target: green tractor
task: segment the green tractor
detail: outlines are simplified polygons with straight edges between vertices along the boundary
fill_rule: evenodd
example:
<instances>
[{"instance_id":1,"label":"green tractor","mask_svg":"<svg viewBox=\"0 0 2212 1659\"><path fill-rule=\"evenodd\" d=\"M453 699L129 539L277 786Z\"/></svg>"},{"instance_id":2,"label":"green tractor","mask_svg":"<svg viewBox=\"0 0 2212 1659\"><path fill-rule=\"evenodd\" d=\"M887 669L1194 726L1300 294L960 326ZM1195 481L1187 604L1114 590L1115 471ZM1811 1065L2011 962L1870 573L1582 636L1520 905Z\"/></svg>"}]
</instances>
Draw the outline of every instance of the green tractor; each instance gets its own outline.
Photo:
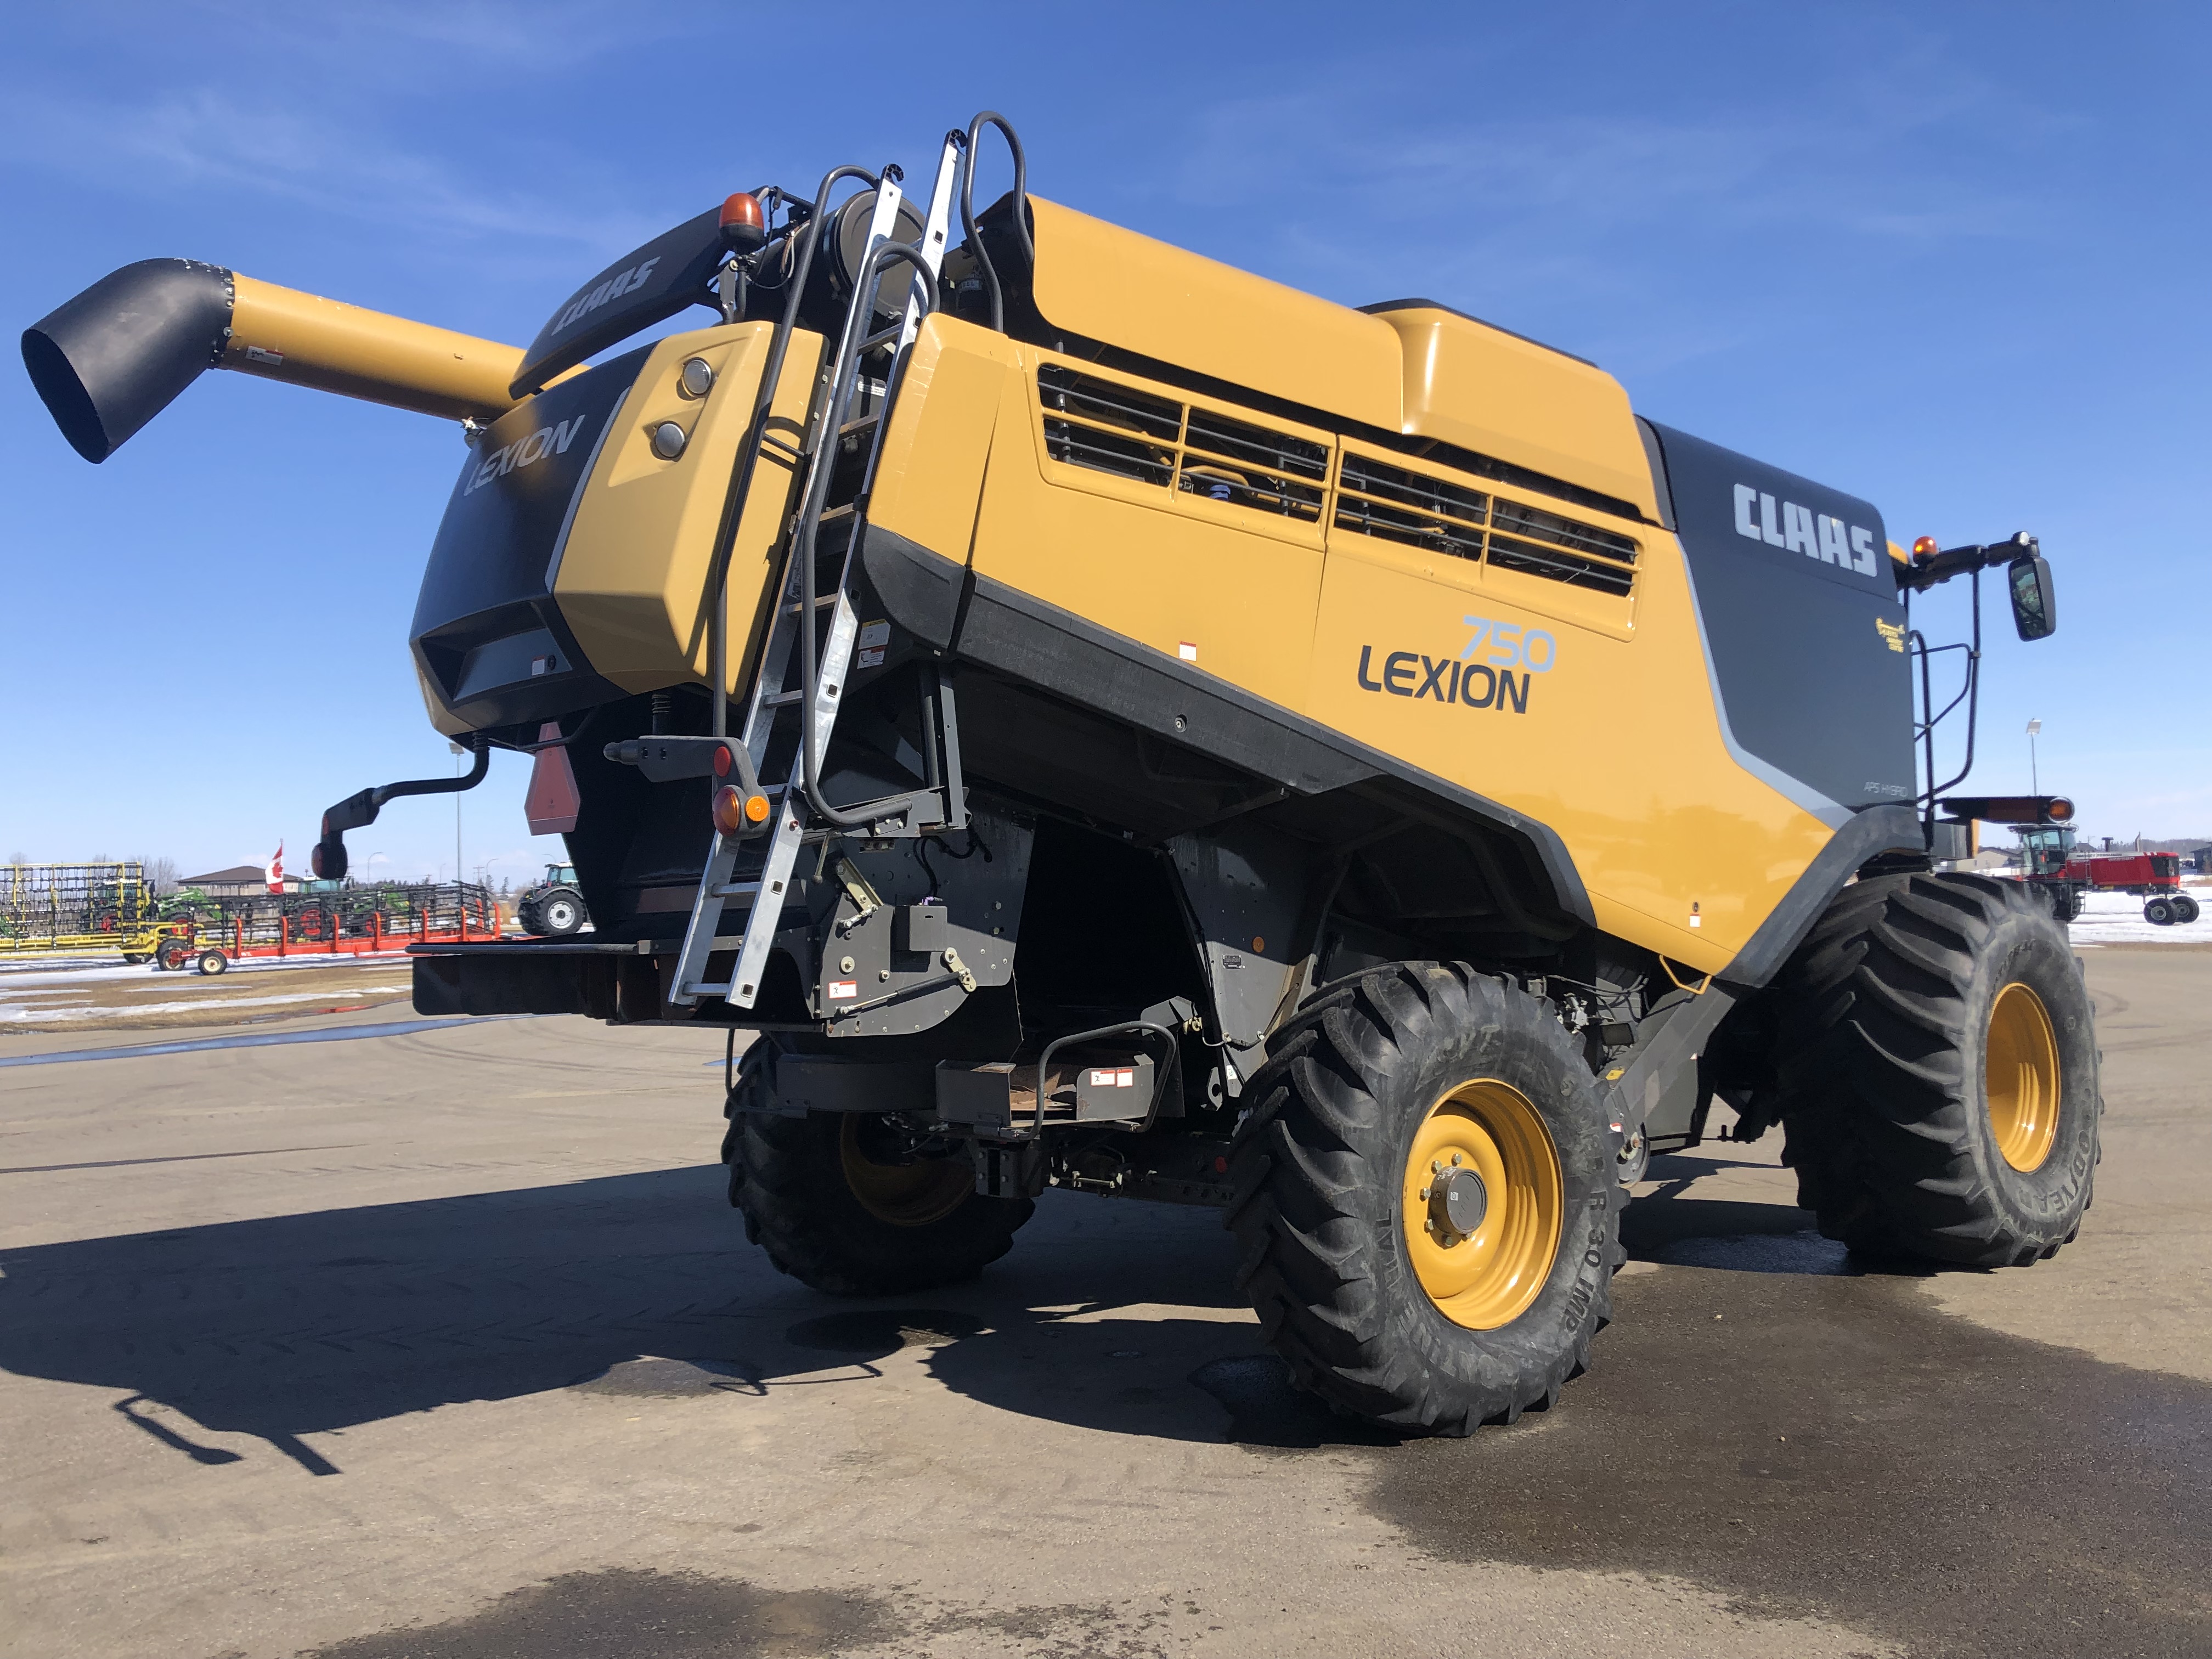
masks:
<instances>
[{"instance_id":1,"label":"green tractor","mask_svg":"<svg viewBox=\"0 0 2212 1659\"><path fill-rule=\"evenodd\" d=\"M543 878L522 890L517 902L517 919L525 932L535 937L557 939L574 935L589 919L573 864L547 863Z\"/></svg>"}]
</instances>

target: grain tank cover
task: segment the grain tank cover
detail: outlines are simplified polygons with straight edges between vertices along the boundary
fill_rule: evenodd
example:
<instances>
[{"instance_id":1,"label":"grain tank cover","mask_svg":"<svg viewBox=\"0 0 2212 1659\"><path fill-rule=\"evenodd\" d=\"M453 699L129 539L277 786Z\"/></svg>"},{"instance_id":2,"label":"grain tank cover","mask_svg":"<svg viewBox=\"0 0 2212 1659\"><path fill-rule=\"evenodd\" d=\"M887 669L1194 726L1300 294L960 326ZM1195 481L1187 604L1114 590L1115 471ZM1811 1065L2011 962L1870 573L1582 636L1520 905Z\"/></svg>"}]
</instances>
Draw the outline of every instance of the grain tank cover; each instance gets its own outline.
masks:
<instances>
[{"instance_id":1,"label":"grain tank cover","mask_svg":"<svg viewBox=\"0 0 2212 1659\"><path fill-rule=\"evenodd\" d=\"M1403 433L1438 441L1561 480L1635 507L1638 515L1656 521L1656 501L1650 471L1626 391L1613 378L1591 363L1425 300L1396 301L1364 308L1393 331L1403 356Z\"/></svg>"},{"instance_id":2,"label":"grain tank cover","mask_svg":"<svg viewBox=\"0 0 2212 1659\"><path fill-rule=\"evenodd\" d=\"M1401 365L1395 336L1383 321L1030 195L1036 261L1032 289L1037 310L1050 326L1307 407L1391 431L1399 429Z\"/></svg>"}]
</instances>

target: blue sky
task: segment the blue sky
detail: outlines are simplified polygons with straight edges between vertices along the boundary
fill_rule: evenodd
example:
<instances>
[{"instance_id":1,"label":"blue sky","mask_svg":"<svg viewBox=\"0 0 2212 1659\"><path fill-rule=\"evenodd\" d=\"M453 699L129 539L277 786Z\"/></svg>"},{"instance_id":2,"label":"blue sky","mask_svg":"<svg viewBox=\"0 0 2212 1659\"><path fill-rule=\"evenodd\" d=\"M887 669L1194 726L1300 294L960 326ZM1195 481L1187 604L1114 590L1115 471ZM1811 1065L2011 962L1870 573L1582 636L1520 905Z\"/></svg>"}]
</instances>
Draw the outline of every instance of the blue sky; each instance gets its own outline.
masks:
<instances>
[{"instance_id":1,"label":"blue sky","mask_svg":"<svg viewBox=\"0 0 2212 1659\"><path fill-rule=\"evenodd\" d=\"M994 105L1024 133L1037 192L1344 302L1425 295L1595 359L1622 380L1641 411L1875 501L1899 541L2039 533L2058 574L2061 633L2025 647L1991 605L1979 787L2027 787L2026 719L2040 715L2042 783L2074 791L2095 833L2212 834L2212 701L2202 501L2207 487L2212 9L2200 4L1200 6L893 8L462 3L434 6L104 5L10 9L0 27L0 194L16 254L0 267L0 313L22 325L128 260L173 253L492 337L524 342L581 276L733 189L774 179L805 190L832 161L928 166L943 129ZM404 642L422 560L463 451L450 424L213 374L100 468L75 457L14 366L0 370L0 856L169 855L189 870L307 849L322 806L365 784L446 769L450 757L422 719ZM514 876L559 852L522 826L523 763L506 757L465 807L465 863ZM442 804L398 804L355 848L402 874L453 868L453 816ZM1939 638L1963 625L1958 595L1921 612Z\"/></svg>"}]
</instances>

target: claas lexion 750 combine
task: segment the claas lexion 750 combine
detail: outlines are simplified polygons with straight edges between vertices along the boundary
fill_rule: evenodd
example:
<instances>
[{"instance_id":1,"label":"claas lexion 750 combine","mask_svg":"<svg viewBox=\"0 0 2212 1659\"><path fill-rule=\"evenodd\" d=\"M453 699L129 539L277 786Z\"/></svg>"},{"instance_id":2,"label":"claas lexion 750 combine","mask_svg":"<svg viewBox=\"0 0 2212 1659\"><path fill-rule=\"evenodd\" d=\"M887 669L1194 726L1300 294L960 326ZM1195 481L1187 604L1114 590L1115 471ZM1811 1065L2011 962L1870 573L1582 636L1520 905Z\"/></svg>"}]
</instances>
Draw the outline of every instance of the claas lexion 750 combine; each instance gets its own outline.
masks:
<instances>
[{"instance_id":1,"label":"claas lexion 750 combine","mask_svg":"<svg viewBox=\"0 0 2212 1659\"><path fill-rule=\"evenodd\" d=\"M1918 750L1913 591L2002 565L2023 639L2051 631L2050 573L2032 539L1903 554L1871 503L1647 420L1595 366L1425 299L1346 309L1031 197L1012 131L990 114L947 137L927 198L905 197L897 169L835 168L807 198L769 187L737 194L592 277L520 351L174 260L125 267L26 333L28 368L70 442L97 462L211 365L462 420L469 448L430 555L410 641L433 726L476 750L466 778L365 790L325 816L319 870L344 872L344 837L392 797L471 784L497 748L535 756L534 798L568 796L568 844L594 933L420 949L414 996L424 1013L548 1012L757 1031L726 1093L732 1199L777 1267L826 1291L884 1294L962 1278L1004 1253L1045 1187L1224 1206L1241 1247L1239 1279L1298 1380L1340 1407L1414 1431L1461 1432L1552 1403L1608 1316L1625 1188L1648 1155L1698 1143L1717 1100L1743 1139L1778 1124L1820 1227L1859 1249L1978 1264L2032 1263L2073 1237L2089 1198L2100 1107L2091 1008L2061 927L2021 885L1944 872L1976 816L2045 820L2046 803L1947 803ZM1014 189L979 215L969 162L989 126L1012 148ZM708 325L614 349L696 304Z\"/></svg>"}]
</instances>

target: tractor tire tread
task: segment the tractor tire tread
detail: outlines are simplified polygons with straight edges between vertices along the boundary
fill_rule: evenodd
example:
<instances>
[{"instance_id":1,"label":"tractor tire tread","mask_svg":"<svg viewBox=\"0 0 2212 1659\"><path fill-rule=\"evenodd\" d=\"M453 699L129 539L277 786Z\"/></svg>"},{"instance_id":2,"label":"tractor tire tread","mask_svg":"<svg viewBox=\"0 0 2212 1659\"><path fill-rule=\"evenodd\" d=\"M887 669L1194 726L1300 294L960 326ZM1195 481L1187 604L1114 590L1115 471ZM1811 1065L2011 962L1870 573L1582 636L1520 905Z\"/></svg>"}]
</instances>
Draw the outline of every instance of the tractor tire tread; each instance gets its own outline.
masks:
<instances>
[{"instance_id":1,"label":"tractor tire tread","mask_svg":"<svg viewBox=\"0 0 2212 1659\"><path fill-rule=\"evenodd\" d=\"M1376 1278L1373 1239L1395 1224L1397 1175L1395 1164L1379 1176L1372 1149L1389 1128L1382 1094L1424 1039L1494 1007L1502 988L1464 963L1394 963L1322 989L1269 1039L1267 1060L1248 1083L1247 1097L1256 1102L1238 1127L1230 1159L1233 1198L1224 1219L1239 1244L1235 1282L1259 1314L1263 1338L1285 1358L1295 1382L1341 1411L1412 1433L1466 1435L1483 1422L1509 1421L1555 1402L1563 1382L1587 1368L1590 1336L1610 1319L1610 1279L1623 1259L1617 1222L1626 1193L1614 1182L1605 1210L1603 1266L1574 1332L1555 1352L1530 1357L1491 1398L1470 1401L1466 1389L1443 1388L1402 1339L1390 1294ZM1541 1021L1570 1064L1582 1065L1565 1032L1547 1017Z\"/></svg>"},{"instance_id":2,"label":"tractor tire tread","mask_svg":"<svg viewBox=\"0 0 2212 1659\"><path fill-rule=\"evenodd\" d=\"M1814 1212L1822 1234L1872 1258L1919 1256L1960 1265L1997 1267L2051 1255L2078 1231L2078 1211L2051 1231L2023 1230L1972 1158L1971 1113L1984 1110L1978 1088L1968 1091L1966 1002L1977 962L1992 930L2008 915L2064 933L2047 906L2019 884L1960 873L1889 876L1863 880L1846 889L1799 948L1782 978L1785 1007L1778 1062L1787 1164L1796 1170L1800 1205ZM2103 1110L2093 1074L2087 1086L2096 1115Z\"/></svg>"},{"instance_id":3,"label":"tractor tire tread","mask_svg":"<svg viewBox=\"0 0 2212 1659\"><path fill-rule=\"evenodd\" d=\"M892 1226L862 1212L844 1177L838 1152L839 1123L831 1115L787 1117L750 1107L771 1087L763 1038L740 1064L721 1155L730 1171L729 1201L742 1215L746 1240L761 1248L778 1271L824 1293L848 1297L890 1295L963 1282L1008 1252L1015 1234L1034 1212L1032 1200L972 1197L943 1220L919 1226Z\"/></svg>"}]
</instances>

